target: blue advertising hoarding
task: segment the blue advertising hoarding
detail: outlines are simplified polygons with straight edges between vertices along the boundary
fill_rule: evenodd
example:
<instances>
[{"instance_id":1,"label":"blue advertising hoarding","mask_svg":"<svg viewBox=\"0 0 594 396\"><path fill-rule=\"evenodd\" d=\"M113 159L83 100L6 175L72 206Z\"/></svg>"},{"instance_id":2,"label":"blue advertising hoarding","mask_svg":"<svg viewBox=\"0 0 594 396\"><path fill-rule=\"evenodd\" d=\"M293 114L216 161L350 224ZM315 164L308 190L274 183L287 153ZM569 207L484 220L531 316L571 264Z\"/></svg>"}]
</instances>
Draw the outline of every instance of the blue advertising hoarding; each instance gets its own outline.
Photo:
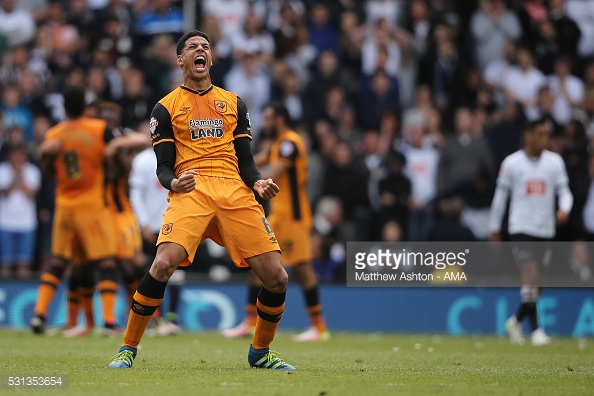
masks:
<instances>
[{"instance_id":1,"label":"blue advertising hoarding","mask_svg":"<svg viewBox=\"0 0 594 396\"><path fill-rule=\"evenodd\" d=\"M517 308L519 300L519 288L380 288L349 288L337 285L323 285L321 289L321 297L327 322L330 329L335 331L400 332L442 333L455 335L470 334L504 334L504 321ZM243 319L246 291L245 284L188 283L182 289L179 307L179 322L185 328L192 331L224 329L235 325ZM546 289L538 304L540 324L550 335L579 336L594 336L594 290L583 288L564 288L560 289ZM5 282L0 282L0 326L16 328L26 327L32 314L37 292L37 282ZM304 307L304 299L297 284L291 284L288 291L286 309L281 324L281 329L303 329L308 327L308 319ZM62 285L49 309L48 322L49 326L62 326L66 319L65 289ZM121 290L116 308L116 316L119 323L123 325L127 319L129 303ZM95 300L95 315L97 323L101 325L101 309L100 300L97 294ZM168 293L164 301L167 308Z\"/></svg>"}]
</instances>

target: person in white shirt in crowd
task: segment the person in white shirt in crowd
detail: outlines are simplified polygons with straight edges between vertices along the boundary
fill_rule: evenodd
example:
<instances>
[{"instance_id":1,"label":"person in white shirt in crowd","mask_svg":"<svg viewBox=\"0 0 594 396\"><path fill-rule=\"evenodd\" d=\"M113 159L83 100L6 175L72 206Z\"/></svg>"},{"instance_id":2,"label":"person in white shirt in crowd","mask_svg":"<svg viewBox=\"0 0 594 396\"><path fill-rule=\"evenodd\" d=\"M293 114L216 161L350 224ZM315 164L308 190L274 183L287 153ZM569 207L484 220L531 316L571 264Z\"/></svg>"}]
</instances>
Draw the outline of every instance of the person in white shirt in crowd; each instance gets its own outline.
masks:
<instances>
[{"instance_id":1,"label":"person in white shirt in crowd","mask_svg":"<svg viewBox=\"0 0 594 396\"><path fill-rule=\"evenodd\" d=\"M16 0L3 0L0 7L0 35L6 37L8 46L13 47L19 45L26 44L34 38L36 30L36 26L32 14L16 7Z\"/></svg>"},{"instance_id":2,"label":"person in white shirt in crowd","mask_svg":"<svg viewBox=\"0 0 594 396\"><path fill-rule=\"evenodd\" d=\"M378 69L378 58L388 55L384 61L383 70L392 78L398 78L398 74L401 60L401 50L399 45L396 40L392 37L390 26L383 20L379 20L376 26L370 29L363 41L361 49L362 59L362 71L364 75L369 76L373 75Z\"/></svg>"},{"instance_id":3,"label":"person in white shirt in crowd","mask_svg":"<svg viewBox=\"0 0 594 396\"><path fill-rule=\"evenodd\" d=\"M232 90L244 101L250 110L249 114L252 125L261 125L262 116L264 107L270 100L270 88L271 80L264 66L259 60L259 50L255 47L245 47L239 57L239 62L229 71L225 77L224 82L225 89ZM252 133L254 141L258 140L260 133L259 128L252 127Z\"/></svg>"},{"instance_id":4,"label":"person in white shirt in crowd","mask_svg":"<svg viewBox=\"0 0 594 396\"><path fill-rule=\"evenodd\" d=\"M581 79L570 74L571 72L571 62L569 58L565 56L560 56L555 60L554 67L554 75L548 77L549 86L554 97L554 101L552 111L552 116L557 123L562 126L566 125L573 117L574 110L578 109L581 105L584 97L584 85Z\"/></svg>"},{"instance_id":5,"label":"person in white shirt in crowd","mask_svg":"<svg viewBox=\"0 0 594 396\"><path fill-rule=\"evenodd\" d=\"M550 339L538 324L536 305L543 287L543 279L538 267L545 264L546 253L542 243L554 239L556 231L556 225L567 222L573 203L573 197L569 189L567 172L561 156L546 149L551 132L551 127L545 119L539 119L530 123L524 134L525 144L524 148L506 157L501 166L495 195L491 206L490 227L492 241L500 241L502 222L508 197L510 201L508 230L512 241L517 242L513 249L514 258L520 268L522 285L521 290L521 302L517 312L506 321L506 329L513 344L523 344L522 320L528 318L532 331L531 336L532 345L538 346L550 344ZM558 198L558 208L556 211L556 198Z\"/></svg>"},{"instance_id":6,"label":"person in white shirt in crowd","mask_svg":"<svg viewBox=\"0 0 594 396\"><path fill-rule=\"evenodd\" d=\"M506 40L503 49L503 57L492 60L487 65L483 73L483 78L486 83L488 88L494 92L494 100L500 107L504 107L505 102L504 85L506 76L510 69L515 65L516 59L516 43L512 40Z\"/></svg>"},{"instance_id":7,"label":"person in white shirt in crowd","mask_svg":"<svg viewBox=\"0 0 594 396\"><path fill-rule=\"evenodd\" d=\"M41 172L37 167L27 161L27 150L23 147L16 146L11 148L6 162L0 164L0 277L5 278L10 277L12 268L16 265L19 278L26 278L30 272L30 267L35 247L35 238L37 225L36 196L41 184Z\"/></svg>"},{"instance_id":8,"label":"person in white shirt in crowd","mask_svg":"<svg viewBox=\"0 0 594 396\"><path fill-rule=\"evenodd\" d=\"M246 48L250 48L259 55L259 60L263 63L269 65L271 64L275 49L275 44L272 35L267 31L263 29L261 20L258 17L255 12L251 11L247 16L242 30L241 30L231 38L231 42L234 52L243 52Z\"/></svg>"},{"instance_id":9,"label":"person in white shirt in crowd","mask_svg":"<svg viewBox=\"0 0 594 396\"><path fill-rule=\"evenodd\" d=\"M376 24L381 19L385 20L390 27L395 27L399 21L403 18L404 4L405 2L401 0L368 0L366 6L367 24L371 26Z\"/></svg>"},{"instance_id":10,"label":"person in white shirt in crowd","mask_svg":"<svg viewBox=\"0 0 594 396\"><path fill-rule=\"evenodd\" d=\"M153 148L149 147L142 151L134 158L129 179L130 201L138 222L141 229L145 253L151 263L157 251L156 241L161 227L162 216L168 205L167 198L169 191L162 186L156 175L157 161ZM169 291L169 310L163 319L159 319L155 331L157 335L162 336L181 333L182 329L177 322L177 309L181 288L185 284L186 272L178 269L173 274L168 283ZM149 124L148 120L139 124L148 128ZM149 135L149 130L141 132Z\"/></svg>"},{"instance_id":11,"label":"person in white shirt in crowd","mask_svg":"<svg viewBox=\"0 0 594 396\"><path fill-rule=\"evenodd\" d=\"M431 230L433 217L431 201L435 198L437 187L437 167L439 160L439 151L431 144L424 144L425 136L423 128L419 125L412 124L407 129L406 133L408 144L403 145L402 151L406 159L406 164L404 172L411 182L411 194L408 231L408 239L412 241L423 241L427 239Z\"/></svg>"},{"instance_id":12,"label":"person in white shirt in crowd","mask_svg":"<svg viewBox=\"0 0 594 396\"><path fill-rule=\"evenodd\" d=\"M546 82L545 76L534 66L533 57L529 49L525 47L521 47L517 49L517 59L518 65L509 69L506 75L504 83L504 88L506 95L507 101L516 101L522 104L527 117L531 122L537 118L535 115L537 98L539 90Z\"/></svg>"}]
</instances>

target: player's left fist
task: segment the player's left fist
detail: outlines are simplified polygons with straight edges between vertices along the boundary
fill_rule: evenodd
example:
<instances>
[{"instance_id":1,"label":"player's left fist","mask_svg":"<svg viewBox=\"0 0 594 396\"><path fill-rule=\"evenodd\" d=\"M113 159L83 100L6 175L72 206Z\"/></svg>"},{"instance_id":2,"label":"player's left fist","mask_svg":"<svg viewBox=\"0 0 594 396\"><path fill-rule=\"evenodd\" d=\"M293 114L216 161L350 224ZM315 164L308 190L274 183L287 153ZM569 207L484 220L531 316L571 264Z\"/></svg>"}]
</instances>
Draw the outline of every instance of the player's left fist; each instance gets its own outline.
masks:
<instances>
[{"instance_id":1,"label":"player's left fist","mask_svg":"<svg viewBox=\"0 0 594 396\"><path fill-rule=\"evenodd\" d=\"M259 180L254 183L253 189L264 199L270 199L276 196L280 190L278 186L274 183L272 179L267 179L265 180Z\"/></svg>"}]
</instances>

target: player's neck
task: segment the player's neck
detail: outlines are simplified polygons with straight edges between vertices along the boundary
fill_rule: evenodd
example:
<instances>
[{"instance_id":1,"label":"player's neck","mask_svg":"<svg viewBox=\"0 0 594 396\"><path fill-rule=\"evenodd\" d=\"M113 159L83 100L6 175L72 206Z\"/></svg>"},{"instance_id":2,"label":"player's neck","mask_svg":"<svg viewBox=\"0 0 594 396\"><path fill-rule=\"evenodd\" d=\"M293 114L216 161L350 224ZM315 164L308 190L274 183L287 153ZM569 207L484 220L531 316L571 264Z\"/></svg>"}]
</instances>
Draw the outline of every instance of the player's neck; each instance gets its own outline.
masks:
<instances>
[{"instance_id":1,"label":"player's neck","mask_svg":"<svg viewBox=\"0 0 594 396\"><path fill-rule=\"evenodd\" d=\"M210 77L201 80L185 79L183 85L183 86L195 91L200 92L208 90L212 85Z\"/></svg>"},{"instance_id":2,"label":"player's neck","mask_svg":"<svg viewBox=\"0 0 594 396\"><path fill-rule=\"evenodd\" d=\"M525 147L524 150L527 156L531 158L538 158L541 156L542 152L537 152L533 150L531 150L527 147Z\"/></svg>"}]
</instances>

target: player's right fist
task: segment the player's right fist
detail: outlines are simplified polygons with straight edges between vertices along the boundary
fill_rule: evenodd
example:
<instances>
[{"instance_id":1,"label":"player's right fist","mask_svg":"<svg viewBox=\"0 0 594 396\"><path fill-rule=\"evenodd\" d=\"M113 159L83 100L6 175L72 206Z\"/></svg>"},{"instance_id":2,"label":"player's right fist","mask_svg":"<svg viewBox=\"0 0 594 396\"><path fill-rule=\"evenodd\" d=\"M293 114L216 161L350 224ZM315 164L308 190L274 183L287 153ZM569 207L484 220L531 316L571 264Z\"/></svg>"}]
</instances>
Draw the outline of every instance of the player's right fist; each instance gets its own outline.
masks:
<instances>
[{"instance_id":1,"label":"player's right fist","mask_svg":"<svg viewBox=\"0 0 594 396\"><path fill-rule=\"evenodd\" d=\"M198 174L193 170L187 170L182 173L177 179L173 179L171 183L171 187L172 191L177 192L189 192L195 189L196 185L196 182L193 176Z\"/></svg>"}]
</instances>

